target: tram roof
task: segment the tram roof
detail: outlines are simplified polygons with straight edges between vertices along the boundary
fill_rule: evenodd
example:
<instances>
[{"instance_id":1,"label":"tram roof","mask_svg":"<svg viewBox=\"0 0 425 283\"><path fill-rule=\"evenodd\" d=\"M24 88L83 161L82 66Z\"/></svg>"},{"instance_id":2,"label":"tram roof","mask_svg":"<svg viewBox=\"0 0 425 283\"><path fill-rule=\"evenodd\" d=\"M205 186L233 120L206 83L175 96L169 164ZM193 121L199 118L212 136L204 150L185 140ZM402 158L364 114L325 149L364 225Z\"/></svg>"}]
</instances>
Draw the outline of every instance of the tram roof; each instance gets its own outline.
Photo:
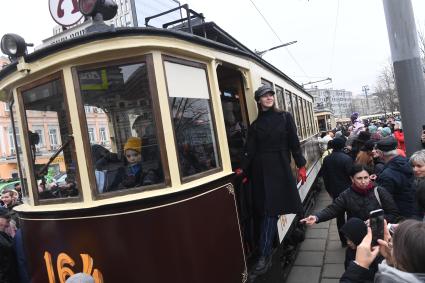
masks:
<instances>
[{"instance_id":1,"label":"tram roof","mask_svg":"<svg viewBox=\"0 0 425 283\"><path fill-rule=\"evenodd\" d=\"M313 97L296 82L280 70L256 54L222 29L213 22L207 22L193 27L194 33L185 32L180 30L148 27L117 28L113 30L104 32L90 33L54 44L42 48L24 56L25 62L30 63L40 59L51 54L92 41L117 37L147 35L152 35L173 37L227 52L247 57L254 60L269 70L285 79L290 84L310 97ZM8 65L0 71L0 80L6 77L17 70L17 60ZM205 31L207 38L200 36Z\"/></svg>"}]
</instances>

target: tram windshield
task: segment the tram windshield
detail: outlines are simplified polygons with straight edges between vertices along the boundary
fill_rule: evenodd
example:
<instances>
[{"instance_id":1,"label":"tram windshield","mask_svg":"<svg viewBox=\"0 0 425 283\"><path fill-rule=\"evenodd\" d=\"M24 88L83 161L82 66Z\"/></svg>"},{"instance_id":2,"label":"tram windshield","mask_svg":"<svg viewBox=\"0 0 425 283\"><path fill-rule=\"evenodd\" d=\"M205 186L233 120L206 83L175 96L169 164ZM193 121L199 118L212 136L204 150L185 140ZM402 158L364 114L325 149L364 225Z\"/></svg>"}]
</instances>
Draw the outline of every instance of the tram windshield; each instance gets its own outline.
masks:
<instances>
[{"instance_id":1,"label":"tram windshield","mask_svg":"<svg viewBox=\"0 0 425 283\"><path fill-rule=\"evenodd\" d=\"M130 64L112 65L77 71L81 98L84 109L87 129L86 142L90 143L91 153L90 159L98 193L102 193L128 189L138 187L145 189L164 182L163 171L158 141L148 75L147 63L141 62Z\"/></svg>"},{"instance_id":2,"label":"tram windshield","mask_svg":"<svg viewBox=\"0 0 425 283\"><path fill-rule=\"evenodd\" d=\"M64 97L64 93L61 79L53 79L53 80L22 92L22 97L25 113L25 123L28 134L28 140L30 148L30 156L32 165L32 173L37 189L39 199L45 199L78 196L79 181L77 177L78 171L71 125L69 118L67 105Z\"/></svg>"}]
</instances>

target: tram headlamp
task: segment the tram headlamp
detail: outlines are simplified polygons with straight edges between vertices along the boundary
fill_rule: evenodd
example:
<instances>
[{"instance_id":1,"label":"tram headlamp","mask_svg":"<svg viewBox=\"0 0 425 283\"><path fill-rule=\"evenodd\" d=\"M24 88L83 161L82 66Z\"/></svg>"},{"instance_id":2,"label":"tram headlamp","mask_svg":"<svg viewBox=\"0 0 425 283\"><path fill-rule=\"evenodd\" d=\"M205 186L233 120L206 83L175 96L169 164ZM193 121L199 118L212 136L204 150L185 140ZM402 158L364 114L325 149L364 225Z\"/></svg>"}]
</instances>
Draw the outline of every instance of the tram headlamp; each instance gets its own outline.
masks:
<instances>
[{"instance_id":1,"label":"tram headlamp","mask_svg":"<svg viewBox=\"0 0 425 283\"><path fill-rule=\"evenodd\" d=\"M114 18L117 13L118 6L117 5L113 0L80 0L79 3L79 8L81 13L86 16L90 16L94 18L97 14L101 14L103 18L103 20L109 20L113 18Z\"/></svg>"},{"instance_id":2,"label":"tram headlamp","mask_svg":"<svg viewBox=\"0 0 425 283\"><path fill-rule=\"evenodd\" d=\"M27 50L27 46L32 46L32 44L27 44L24 39L20 36L16 34L10 33L8 33L3 36L1 40L1 50L4 54L8 55L11 59L15 59L22 56L26 54Z\"/></svg>"}]
</instances>

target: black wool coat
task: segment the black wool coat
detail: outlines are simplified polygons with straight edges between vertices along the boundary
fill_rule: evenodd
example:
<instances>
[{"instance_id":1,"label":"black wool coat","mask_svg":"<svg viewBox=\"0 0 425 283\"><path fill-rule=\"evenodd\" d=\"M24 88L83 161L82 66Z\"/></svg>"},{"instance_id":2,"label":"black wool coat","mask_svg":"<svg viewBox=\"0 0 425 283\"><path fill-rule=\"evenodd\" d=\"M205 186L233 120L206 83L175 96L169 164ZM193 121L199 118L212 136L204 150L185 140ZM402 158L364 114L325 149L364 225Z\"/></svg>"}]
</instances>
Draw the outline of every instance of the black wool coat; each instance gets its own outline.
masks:
<instances>
[{"instance_id":1,"label":"black wool coat","mask_svg":"<svg viewBox=\"0 0 425 283\"><path fill-rule=\"evenodd\" d=\"M242 167L251 181L254 207L260 215L276 216L291 213L302 213L302 206L295 179L291 171L290 163L291 161L291 152L297 167L305 166L306 161L302 155L296 128L293 118L289 112L277 112L269 110L270 111L260 112L258 118L251 125L248 132L247 142Z\"/></svg>"},{"instance_id":2,"label":"black wool coat","mask_svg":"<svg viewBox=\"0 0 425 283\"><path fill-rule=\"evenodd\" d=\"M352 158L347 154L341 150L333 150L333 152L329 155L324 158L322 169L322 173L324 180L325 186L328 193L335 199L342 192L351 185L350 172L353 162Z\"/></svg>"}]
</instances>

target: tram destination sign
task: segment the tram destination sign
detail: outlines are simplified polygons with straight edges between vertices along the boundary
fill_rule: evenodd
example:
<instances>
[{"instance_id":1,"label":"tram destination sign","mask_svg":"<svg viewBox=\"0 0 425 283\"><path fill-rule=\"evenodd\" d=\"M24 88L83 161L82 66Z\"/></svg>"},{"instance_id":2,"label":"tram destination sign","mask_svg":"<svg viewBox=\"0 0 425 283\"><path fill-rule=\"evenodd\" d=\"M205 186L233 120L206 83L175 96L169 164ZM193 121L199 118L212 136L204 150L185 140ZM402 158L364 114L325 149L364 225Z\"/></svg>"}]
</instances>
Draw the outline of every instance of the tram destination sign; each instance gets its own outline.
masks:
<instances>
[{"instance_id":1,"label":"tram destination sign","mask_svg":"<svg viewBox=\"0 0 425 283\"><path fill-rule=\"evenodd\" d=\"M50 13L55 22L62 26L66 27L71 26L79 22L79 21L83 16L79 9L79 0L49 0L49 7Z\"/></svg>"}]
</instances>

